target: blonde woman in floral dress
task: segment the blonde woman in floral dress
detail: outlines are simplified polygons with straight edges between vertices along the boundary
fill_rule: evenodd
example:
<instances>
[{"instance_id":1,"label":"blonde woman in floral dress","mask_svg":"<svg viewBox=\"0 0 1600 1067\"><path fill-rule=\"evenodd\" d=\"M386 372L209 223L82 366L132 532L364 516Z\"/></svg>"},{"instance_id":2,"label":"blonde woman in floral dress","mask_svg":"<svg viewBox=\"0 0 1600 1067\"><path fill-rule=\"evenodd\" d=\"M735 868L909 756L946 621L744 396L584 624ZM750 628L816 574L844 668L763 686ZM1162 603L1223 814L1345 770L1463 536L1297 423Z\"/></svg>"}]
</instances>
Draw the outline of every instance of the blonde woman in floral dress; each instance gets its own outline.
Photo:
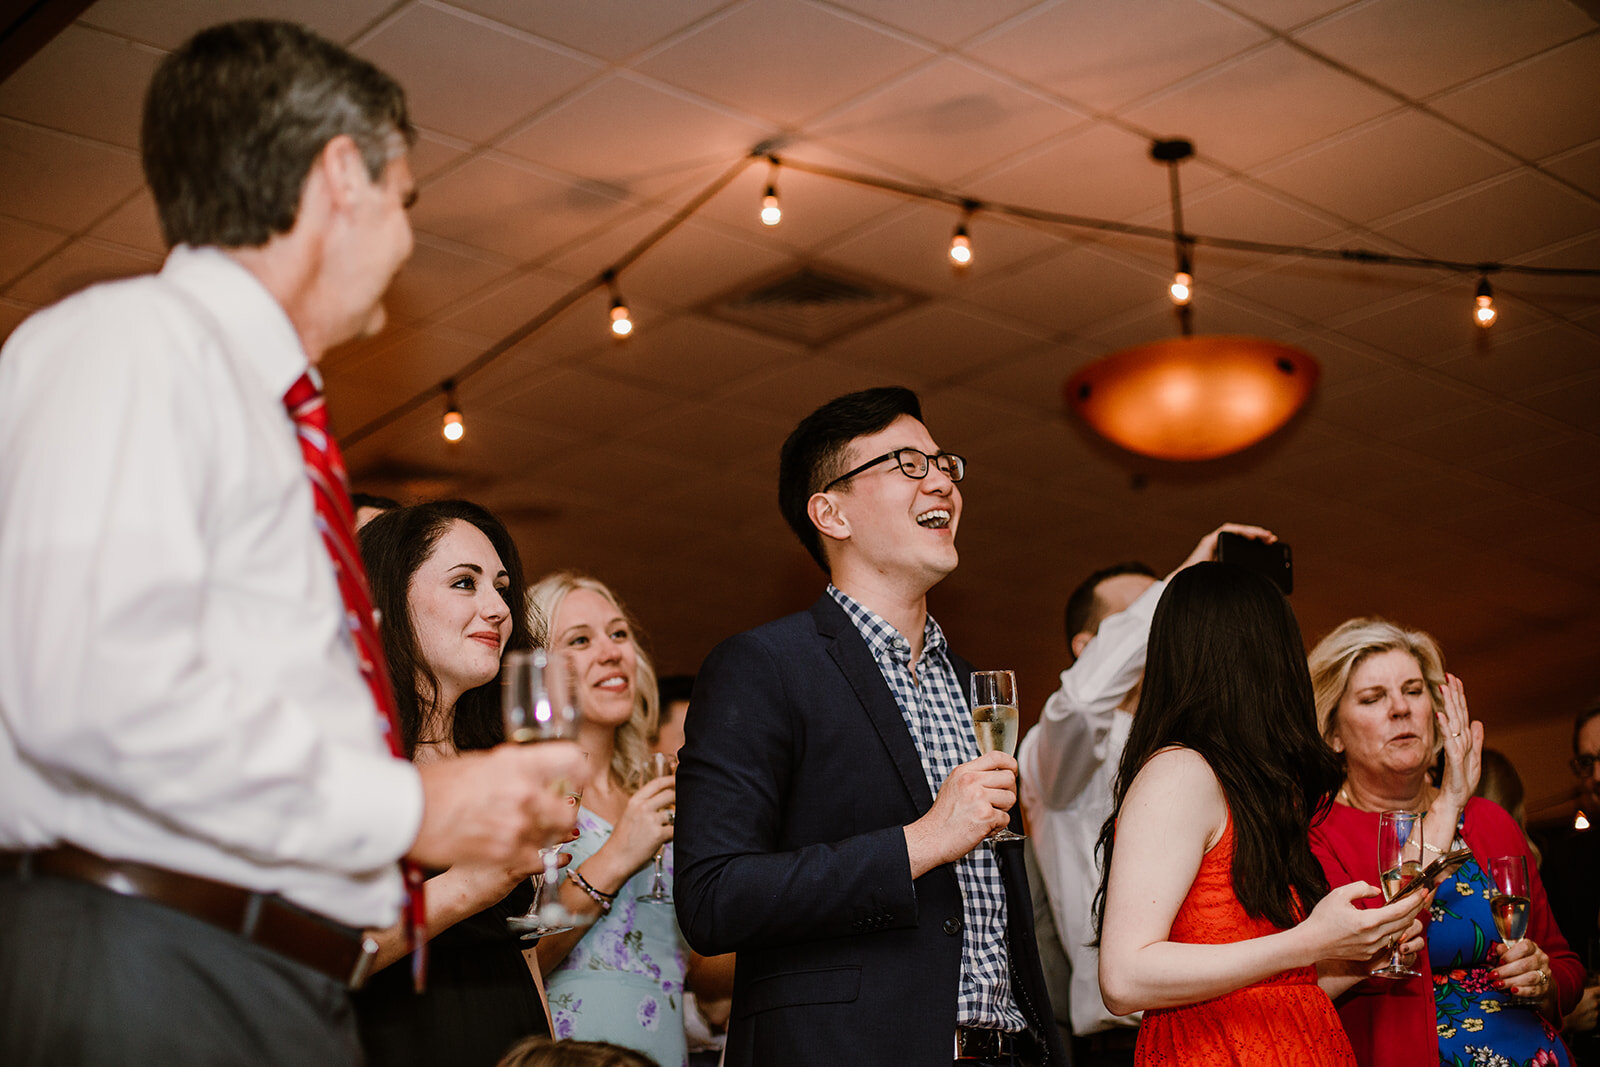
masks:
<instances>
[{"instance_id":1,"label":"blonde woman in floral dress","mask_svg":"<svg viewBox=\"0 0 1600 1067\"><path fill-rule=\"evenodd\" d=\"M673 777L648 777L649 741L658 712L654 670L635 640L635 625L610 590L597 580L561 572L543 578L528 590L535 642L567 657L583 717L578 744L589 758L591 780L581 801L578 839L566 849L573 859L557 877L560 904L594 924L543 938L537 948L557 1037L608 1041L643 1052L664 1067L680 1067L687 1059L683 1022L683 986L690 952L677 926L670 898ZM655 855L664 845L668 901L639 901L652 887Z\"/></svg>"}]
</instances>

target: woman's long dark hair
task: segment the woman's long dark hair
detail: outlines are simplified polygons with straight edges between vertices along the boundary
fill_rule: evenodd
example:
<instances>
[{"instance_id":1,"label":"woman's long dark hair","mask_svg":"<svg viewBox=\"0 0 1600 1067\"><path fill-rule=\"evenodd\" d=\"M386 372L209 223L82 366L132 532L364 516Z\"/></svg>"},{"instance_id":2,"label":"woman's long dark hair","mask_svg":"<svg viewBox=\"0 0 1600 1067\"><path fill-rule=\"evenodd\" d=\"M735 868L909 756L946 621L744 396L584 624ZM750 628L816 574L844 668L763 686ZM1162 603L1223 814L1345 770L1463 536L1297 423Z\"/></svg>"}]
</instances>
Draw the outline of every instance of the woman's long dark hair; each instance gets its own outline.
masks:
<instances>
[{"instance_id":1,"label":"woman's long dark hair","mask_svg":"<svg viewBox=\"0 0 1600 1067\"><path fill-rule=\"evenodd\" d=\"M485 508L464 500L444 500L392 510L375 517L358 533L359 547L369 578L375 605L381 613L381 631L390 679L395 693L405 755L412 756L437 695L438 681L423 659L407 599L411 580L454 521L466 521L487 536L508 572L509 584L501 593L511 614L512 630L505 650L531 647L526 608L525 578L517 548L505 526ZM489 748L504 740L498 678L461 694L450 727L452 742L458 751Z\"/></svg>"},{"instance_id":2,"label":"woman's long dark hair","mask_svg":"<svg viewBox=\"0 0 1600 1067\"><path fill-rule=\"evenodd\" d=\"M1330 805L1342 779L1337 761L1319 734L1303 640L1289 604L1268 579L1237 566L1207 562L1185 568L1172 578L1154 613L1140 700L1120 764L1114 791L1114 808L1098 839L1103 871L1093 907L1097 935L1101 926L1118 815L1130 784L1150 757L1166 746L1184 746L1203 756L1218 780L1231 814L1235 843L1231 881L1245 912L1285 929L1294 925L1329 891L1325 875L1309 848L1309 829Z\"/></svg>"}]
</instances>

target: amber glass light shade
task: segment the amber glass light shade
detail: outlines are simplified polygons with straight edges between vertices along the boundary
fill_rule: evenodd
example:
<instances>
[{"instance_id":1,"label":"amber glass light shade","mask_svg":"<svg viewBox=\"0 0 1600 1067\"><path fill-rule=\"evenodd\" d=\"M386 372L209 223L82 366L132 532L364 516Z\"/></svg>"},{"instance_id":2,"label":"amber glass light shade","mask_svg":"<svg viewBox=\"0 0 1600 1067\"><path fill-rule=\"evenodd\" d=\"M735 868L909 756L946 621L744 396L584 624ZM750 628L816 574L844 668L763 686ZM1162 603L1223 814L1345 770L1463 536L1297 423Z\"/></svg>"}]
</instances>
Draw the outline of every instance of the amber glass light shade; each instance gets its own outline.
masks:
<instances>
[{"instance_id":1,"label":"amber glass light shade","mask_svg":"<svg viewBox=\"0 0 1600 1067\"><path fill-rule=\"evenodd\" d=\"M1172 338L1120 350L1079 369L1063 387L1068 406L1101 436L1130 451L1163 460L1190 461L1213 459L1237 452L1261 441L1285 425L1310 396L1320 372L1313 358L1298 348L1255 337L1216 335Z\"/></svg>"}]
</instances>

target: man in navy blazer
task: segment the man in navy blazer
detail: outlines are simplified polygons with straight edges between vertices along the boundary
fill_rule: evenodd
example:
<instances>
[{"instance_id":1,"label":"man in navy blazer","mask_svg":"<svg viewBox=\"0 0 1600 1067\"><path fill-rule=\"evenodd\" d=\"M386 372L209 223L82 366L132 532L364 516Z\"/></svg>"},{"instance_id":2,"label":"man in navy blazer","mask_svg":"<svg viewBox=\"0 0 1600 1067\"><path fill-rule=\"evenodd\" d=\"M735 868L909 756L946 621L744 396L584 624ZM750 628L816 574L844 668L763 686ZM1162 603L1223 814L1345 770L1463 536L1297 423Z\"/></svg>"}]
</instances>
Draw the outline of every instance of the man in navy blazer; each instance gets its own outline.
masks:
<instances>
[{"instance_id":1,"label":"man in navy blazer","mask_svg":"<svg viewBox=\"0 0 1600 1067\"><path fill-rule=\"evenodd\" d=\"M1014 759L1000 752L979 756L965 693L972 667L952 654L926 608L926 592L954 569L965 460L936 446L910 390L884 387L839 397L805 418L782 446L779 495L784 516L832 582L811 608L724 641L707 659L696 682L677 779L675 899L679 921L691 945L702 954L738 952L726 1063L730 1065L840 1064L943 1065L952 1063L1066 1064L1044 991L1020 849L982 842L989 831L1018 821Z\"/></svg>"}]
</instances>

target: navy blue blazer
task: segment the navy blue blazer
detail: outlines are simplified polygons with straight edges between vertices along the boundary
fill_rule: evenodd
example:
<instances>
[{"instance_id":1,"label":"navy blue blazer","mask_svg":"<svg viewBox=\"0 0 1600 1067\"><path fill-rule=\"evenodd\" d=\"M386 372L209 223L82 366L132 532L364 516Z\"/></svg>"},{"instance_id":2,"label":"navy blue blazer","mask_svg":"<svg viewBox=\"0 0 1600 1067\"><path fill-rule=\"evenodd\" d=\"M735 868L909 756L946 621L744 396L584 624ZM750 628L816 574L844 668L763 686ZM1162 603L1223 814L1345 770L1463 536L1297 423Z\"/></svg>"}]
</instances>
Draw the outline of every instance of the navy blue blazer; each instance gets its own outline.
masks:
<instances>
[{"instance_id":1,"label":"navy blue blazer","mask_svg":"<svg viewBox=\"0 0 1600 1067\"><path fill-rule=\"evenodd\" d=\"M702 954L739 953L726 1062L733 1067L840 1063L950 1065L961 959L962 899L952 865L943 865L912 881L902 827L926 813L933 801L912 736L869 648L840 606L825 593L810 609L728 639L711 652L696 680L678 772L674 894L679 922L690 944ZM1013 993L1052 1065L1067 1063L1052 1021L1032 928L1032 912L1020 845L1001 846L1000 862L1008 899L1007 936ZM951 656L964 688L972 667Z\"/></svg>"}]
</instances>

